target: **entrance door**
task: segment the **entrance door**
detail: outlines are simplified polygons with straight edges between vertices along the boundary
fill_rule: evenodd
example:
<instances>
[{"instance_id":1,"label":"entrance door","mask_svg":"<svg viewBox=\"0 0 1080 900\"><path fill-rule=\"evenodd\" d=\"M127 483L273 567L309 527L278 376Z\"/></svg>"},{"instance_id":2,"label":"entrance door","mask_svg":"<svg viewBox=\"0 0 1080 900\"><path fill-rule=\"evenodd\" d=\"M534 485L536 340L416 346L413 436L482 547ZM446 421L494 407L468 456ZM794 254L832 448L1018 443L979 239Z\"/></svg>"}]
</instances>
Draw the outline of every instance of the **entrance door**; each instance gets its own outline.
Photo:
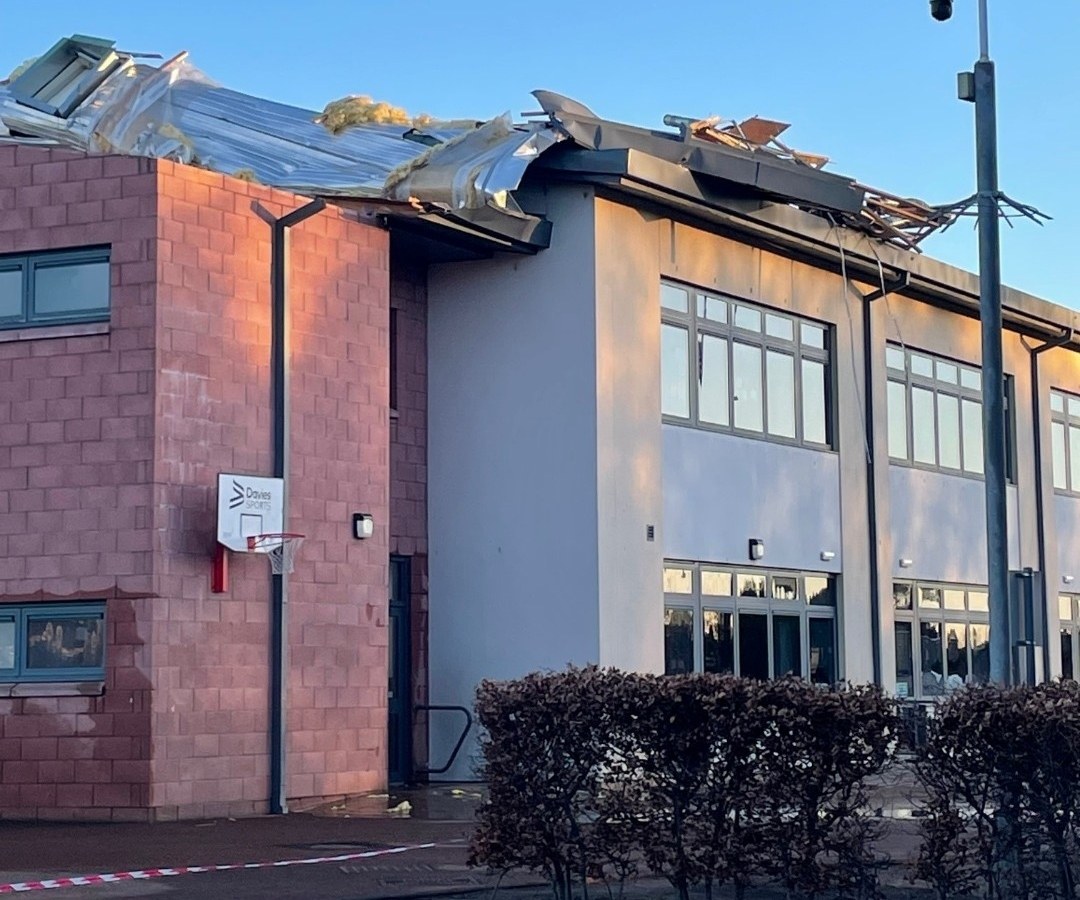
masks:
<instances>
[{"instance_id":1,"label":"entrance door","mask_svg":"<svg viewBox=\"0 0 1080 900\"><path fill-rule=\"evenodd\" d=\"M410 613L410 558L391 556L389 572L390 594L389 602L388 669L388 751L389 779L392 784L406 782L412 779L412 729Z\"/></svg>"}]
</instances>

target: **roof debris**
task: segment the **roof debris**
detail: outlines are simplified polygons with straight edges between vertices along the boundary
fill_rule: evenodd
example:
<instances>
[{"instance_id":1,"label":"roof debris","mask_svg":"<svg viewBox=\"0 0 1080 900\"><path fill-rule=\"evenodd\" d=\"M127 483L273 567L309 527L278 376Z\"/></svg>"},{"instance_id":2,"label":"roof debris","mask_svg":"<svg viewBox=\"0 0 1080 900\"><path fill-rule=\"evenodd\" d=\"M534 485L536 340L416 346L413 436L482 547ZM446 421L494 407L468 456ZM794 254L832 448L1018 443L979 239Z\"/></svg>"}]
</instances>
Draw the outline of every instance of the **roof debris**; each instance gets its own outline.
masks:
<instances>
[{"instance_id":1,"label":"roof debris","mask_svg":"<svg viewBox=\"0 0 1080 900\"><path fill-rule=\"evenodd\" d=\"M221 88L187 60L186 51L156 66L143 61L145 55L116 50L114 42L75 34L16 69L0 87L0 142L66 146L92 153L115 153L174 160L310 196L388 202L396 209L460 218L490 234L537 235L544 220L524 214L512 197L530 165L558 144L561 148L543 164L557 170L558 160L584 153L597 164L620 153L652 158L695 185L709 204L745 196L795 206L882 241L917 252L924 238L952 223L964 211L957 205L943 207L873 189L825 170L829 157L795 150L780 140L790 124L756 116L741 121L666 116L663 123L676 131L657 131L604 120L578 101L547 91L534 91L545 118L515 124L508 113L485 122L466 120L441 121L425 114L410 116L404 109L366 95L353 95L329 102L320 114Z\"/></svg>"}]
</instances>

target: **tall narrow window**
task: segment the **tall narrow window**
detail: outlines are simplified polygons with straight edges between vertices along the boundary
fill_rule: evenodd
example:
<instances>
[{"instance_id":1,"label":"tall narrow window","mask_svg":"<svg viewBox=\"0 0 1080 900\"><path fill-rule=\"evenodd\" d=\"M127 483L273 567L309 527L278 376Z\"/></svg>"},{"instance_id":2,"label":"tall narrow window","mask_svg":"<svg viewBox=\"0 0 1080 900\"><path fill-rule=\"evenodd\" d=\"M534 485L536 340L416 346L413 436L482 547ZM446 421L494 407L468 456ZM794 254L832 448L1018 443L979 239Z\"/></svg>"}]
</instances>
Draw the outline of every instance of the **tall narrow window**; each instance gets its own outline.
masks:
<instances>
[{"instance_id":1,"label":"tall narrow window","mask_svg":"<svg viewBox=\"0 0 1080 900\"><path fill-rule=\"evenodd\" d=\"M741 343L735 343L733 350L734 422L737 428L758 432L763 431L762 392L762 356L760 348Z\"/></svg>"},{"instance_id":2,"label":"tall narrow window","mask_svg":"<svg viewBox=\"0 0 1080 900\"><path fill-rule=\"evenodd\" d=\"M794 439L796 435L795 404L795 386L794 357L772 350L766 350L767 392L767 412L768 430L770 434Z\"/></svg>"},{"instance_id":3,"label":"tall narrow window","mask_svg":"<svg viewBox=\"0 0 1080 900\"><path fill-rule=\"evenodd\" d=\"M702 422L724 426L729 425L729 409L731 398L729 387L728 341L711 335L698 334L699 358L698 390L699 400L699 417Z\"/></svg>"},{"instance_id":4,"label":"tall narrow window","mask_svg":"<svg viewBox=\"0 0 1080 900\"><path fill-rule=\"evenodd\" d=\"M687 419L690 415L689 386L688 331L684 328L664 323L662 327L662 408L664 415Z\"/></svg>"}]
</instances>

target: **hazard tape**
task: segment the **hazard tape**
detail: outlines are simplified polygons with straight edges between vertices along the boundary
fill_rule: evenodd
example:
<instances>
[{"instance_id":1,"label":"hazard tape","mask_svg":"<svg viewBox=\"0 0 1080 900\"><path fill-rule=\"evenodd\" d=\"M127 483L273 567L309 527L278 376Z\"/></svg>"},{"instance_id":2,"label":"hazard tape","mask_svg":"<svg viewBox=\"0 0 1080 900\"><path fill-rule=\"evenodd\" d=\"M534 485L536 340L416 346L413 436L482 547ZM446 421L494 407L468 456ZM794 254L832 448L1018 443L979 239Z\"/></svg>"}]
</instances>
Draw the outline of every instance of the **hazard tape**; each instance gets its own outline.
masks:
<instances>
[{"instance_id":1,"label":"hazard tape","mask_svg":"<svg viewBox=\"0 0 1080 900\"><path fill-rule=\"evenodd\" d=\"M0 894L4 894L113 883L131 880L141 880L190 874L266 868L280 868L294 866L351 861L432 848L438 845L432 842L385 849L311 858L291 859L268 862L154 868L113 873L66 877L34 881L0 884Z\"/></svg>"}]
</instances>

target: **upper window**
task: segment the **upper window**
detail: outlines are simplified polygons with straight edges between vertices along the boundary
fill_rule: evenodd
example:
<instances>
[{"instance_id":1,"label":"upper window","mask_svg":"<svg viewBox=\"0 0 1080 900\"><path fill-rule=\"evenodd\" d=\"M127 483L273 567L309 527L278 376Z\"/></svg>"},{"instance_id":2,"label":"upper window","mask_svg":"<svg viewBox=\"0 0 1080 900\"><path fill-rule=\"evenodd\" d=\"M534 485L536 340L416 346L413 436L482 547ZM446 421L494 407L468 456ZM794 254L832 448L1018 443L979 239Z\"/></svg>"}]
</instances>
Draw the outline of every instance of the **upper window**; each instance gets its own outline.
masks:
<instances>
[{"instance_id":1,"label":"upper window","mask_svg":"<svg viewBox=\"0 0 1080 900\"><path fill-rule=\"evenodd\" d=\"M919 466L983 476L982 376L979 368L891 344L886 347L888 429L889 458ZM1011 428L1007 428L1007 469L1012 477ZM1011 408L1009 376L1006 376L1005 394L1007 411Z\"/></svg>"},{"instance_id":2,"label":"upper window","mask_svg":"<svg viewBox=\"0 0 1080 900\"><path fill-rule=\"evenodd\" d=\"M829 336L826 326L726 297L713 295L670 283L662 283L662 413L667 420L812 446L832 446L832 415Z\"/></svg>"},{"instance_id":3,"label":"upper window","mask_svg":"<svg viewBox=\"0 0 1080 900\"><path fill-rule=\"evenodd\" d=\"M1050 394L1054 488L1059 491L1065 491L1080 494L1080 397L1052 389Z\"/></svg>"},{"instance_id":4,"label":"upper window","mask_svg":"<svg viewBox=\"0 0 1080 900\"><path fill-rule=\"evenodd\" d=\"M8 328L76 322L99 321L108 318L110 302L110 276L109 253L107 249L47 252L15 256L0 256L0 328Z\"/></svg>"},{"instance_id":5,"label":"upper window","mask_svg":"<svg viewBox=\"0 0 1080 900\"><path fill-rule=\"evenodd\" d=\"M73 681L102 680L104 676L104 650L105 642L104 603L84 603L60 605L35 603L24 605L0 605L0 682L33 681Z\"/></svg>"}]
</instances>

